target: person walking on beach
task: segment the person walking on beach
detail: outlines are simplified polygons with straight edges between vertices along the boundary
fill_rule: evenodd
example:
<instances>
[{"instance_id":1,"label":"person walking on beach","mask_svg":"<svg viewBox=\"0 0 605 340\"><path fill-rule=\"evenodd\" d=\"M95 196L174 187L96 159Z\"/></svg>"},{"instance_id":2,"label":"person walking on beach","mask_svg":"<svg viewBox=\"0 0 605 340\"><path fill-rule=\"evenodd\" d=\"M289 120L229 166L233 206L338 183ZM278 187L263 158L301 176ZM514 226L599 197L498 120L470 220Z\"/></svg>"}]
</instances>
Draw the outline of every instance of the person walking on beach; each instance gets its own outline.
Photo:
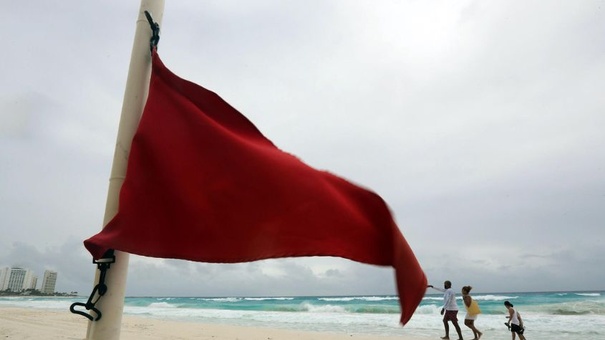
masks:
<instances>
[{"instance_id":1,"label":"person walking on beach","mask_svg":"<svg viewBox=\"0 0 605 340\"><path fill-rule=\"evenodd\" d=\"M465 318L465 325L471 329L475 337L471 340L479 340L483 333L481 332L475 327L474 322L479 314L481 313L477 302L470 296L470 292L472 288L471 286L464 286L461 291L463 298L464 305L467 311Z\"/></svg>"},{"instance_id":2,"label":"person walking on beach","mask_svg":"<svg viewBox=\"0 0 605 340\"><path fill-rule=\"evenodd\" d=\"M520 340L526 340L523 334L524 332L523 322L520 314L513 308L513 304L508 301L504 301L504 305L507 309L509 314L510 315L506 317L510 320L507 322L507 326L509 326L512 336L512 340L515 340L515 334L519 335Z\"/></svg>"},{"instance_id":3,"label":"person walking on beach","mask_svg":"<svg viewBox=\"0 0 605 340\"><path fill-rule=\"evenodd\" d=\"M458 312L458 306L456 301L456 297L454 292L451 288L451 281L444 281L444 289L437 288L432 285L427 286L444 293L444 304L441 310L441 314L443 315L443 320L445 331L445 336L441 338L445 340L449 339L449 326L448 321L451 321L455 328L458 335L458 340L463 340L463 339L460 327L458 324L457 314Z\"/></svg>"}]
</instances>

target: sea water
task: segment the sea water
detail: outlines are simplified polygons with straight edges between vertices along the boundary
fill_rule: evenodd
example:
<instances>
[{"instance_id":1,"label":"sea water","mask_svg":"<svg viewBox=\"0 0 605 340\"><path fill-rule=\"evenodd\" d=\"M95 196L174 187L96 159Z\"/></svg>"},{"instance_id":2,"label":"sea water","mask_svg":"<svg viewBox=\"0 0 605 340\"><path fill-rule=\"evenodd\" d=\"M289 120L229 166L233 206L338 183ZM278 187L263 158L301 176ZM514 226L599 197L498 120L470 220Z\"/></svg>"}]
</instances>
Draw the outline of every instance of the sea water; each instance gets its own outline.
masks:
<instances>
[{"instance_id":1,"label":"sea water","mask_svg":"<svg viewBox=\"0 0 605 340\"><path fill-rule=\"evenodd\" d=\"M399 308L397 296L307 296L285 297L127 297L125 301L124 314L163 319L193 322L262 327L355 334L368 334L390 336L417 336L437 338L444 335L440 312L443 300L442 295L430 294L425 296L409 323L404 328L399 325ZM509 300L521 314L526 328L525 335L530 340L565 339L604 340L605 336L605 291L588 292L491 293L473 294L483 312L475 322L477 328L490 338L509 339L510 335L505 325L507 312L502 302ZM3 297L0 301L2 306L64 310L68 313L69 305L73 302L85 302L87 298ZM464 313L461 298L458 293L460 311L459 317L464 337L468 339L472 338L472 332L463 325Z\"/></svg>"}]
</instances>

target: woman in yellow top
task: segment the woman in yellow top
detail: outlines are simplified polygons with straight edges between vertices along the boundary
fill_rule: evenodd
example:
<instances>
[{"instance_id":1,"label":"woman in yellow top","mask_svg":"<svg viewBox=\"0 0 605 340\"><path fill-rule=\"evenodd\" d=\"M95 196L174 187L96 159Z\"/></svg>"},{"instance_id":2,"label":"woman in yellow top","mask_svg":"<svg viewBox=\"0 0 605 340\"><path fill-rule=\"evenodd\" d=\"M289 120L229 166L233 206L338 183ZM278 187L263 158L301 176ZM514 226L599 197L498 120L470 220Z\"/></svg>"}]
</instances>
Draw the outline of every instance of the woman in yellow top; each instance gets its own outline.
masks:
<instances>
[{"instance_id":1,"label":"woman in yellow top","mask_svg":"<svg viewBox=\"0 0 605 340\"><path fill-rule=\"evenodd\" d=\"M477 303L470 295L470 292L472 288L471 286L464 286L461 291L463 297L464 305L467 311L464 324L468 327L473 331L474 337L472 340L476 340L480 339L483 333L478 330L474 325L474 321L475 321L477 317L481 312Z\"/></svg>"}]
</instances>

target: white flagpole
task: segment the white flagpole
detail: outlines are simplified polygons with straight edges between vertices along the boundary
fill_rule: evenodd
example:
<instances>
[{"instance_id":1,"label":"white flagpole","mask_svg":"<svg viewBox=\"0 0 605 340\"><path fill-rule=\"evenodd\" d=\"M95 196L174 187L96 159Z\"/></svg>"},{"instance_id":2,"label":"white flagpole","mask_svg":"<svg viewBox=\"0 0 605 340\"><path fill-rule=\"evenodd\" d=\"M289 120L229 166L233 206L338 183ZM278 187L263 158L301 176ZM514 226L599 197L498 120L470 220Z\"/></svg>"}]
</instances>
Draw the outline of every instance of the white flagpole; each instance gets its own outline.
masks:
<instances>
[{"instance_id":1,"label":"white flagpole","mask_svg":"<svg viewBox=\"0 0 605 340\"><path fill-rule=\"evenodd\" d=\"M131 143L139 122L147 97L151 67L150 50L150 39L152 35L152 31L144 13L147 10L152 16L154 21L161 25L164 8L164 0L141 0L130 63L123 103L110 179L103 225L107 224L116 214L118 210L119 191L124 180ZM95 306L102 312L102 317L97 321L89 321L86 339L103 340L111 340L120 338L121 323L124 303L129 254L117 251L115 253L116 260L107 272L105 279L108 291L99 300ZM96 271L95 285L99 279L99 271Z\"/></svg>"}]
</instances>

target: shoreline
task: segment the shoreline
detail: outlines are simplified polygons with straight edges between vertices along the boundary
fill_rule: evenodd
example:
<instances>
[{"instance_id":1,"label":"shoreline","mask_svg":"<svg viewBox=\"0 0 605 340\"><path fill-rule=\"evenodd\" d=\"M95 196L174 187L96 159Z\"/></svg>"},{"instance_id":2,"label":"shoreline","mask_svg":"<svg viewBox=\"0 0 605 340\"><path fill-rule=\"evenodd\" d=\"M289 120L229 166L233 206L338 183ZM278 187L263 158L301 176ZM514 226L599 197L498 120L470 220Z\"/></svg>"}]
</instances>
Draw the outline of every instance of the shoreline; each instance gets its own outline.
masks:
<instances>
[{"instance_id":1,"label":"shoreline","mask_svg":"<svg viewBox=\"0 0 605 340\"><path fill-rule=\"evenodd\" d=\"M366 335L343 333L302 331L273 328L239 326L222 324L210 324L184 321L164 320L141 316L123 315L120 339L130 340L189 339L236 340L343 340L347 339L366 340L426 340L431 338L403 335L395 337L391 336ZM0 306L0 337L4 339L44 339L48 340L71 339L85 339L88 325L88 320L81 316L66 312L44 309Z\"/></svg>"}]
</instances>

